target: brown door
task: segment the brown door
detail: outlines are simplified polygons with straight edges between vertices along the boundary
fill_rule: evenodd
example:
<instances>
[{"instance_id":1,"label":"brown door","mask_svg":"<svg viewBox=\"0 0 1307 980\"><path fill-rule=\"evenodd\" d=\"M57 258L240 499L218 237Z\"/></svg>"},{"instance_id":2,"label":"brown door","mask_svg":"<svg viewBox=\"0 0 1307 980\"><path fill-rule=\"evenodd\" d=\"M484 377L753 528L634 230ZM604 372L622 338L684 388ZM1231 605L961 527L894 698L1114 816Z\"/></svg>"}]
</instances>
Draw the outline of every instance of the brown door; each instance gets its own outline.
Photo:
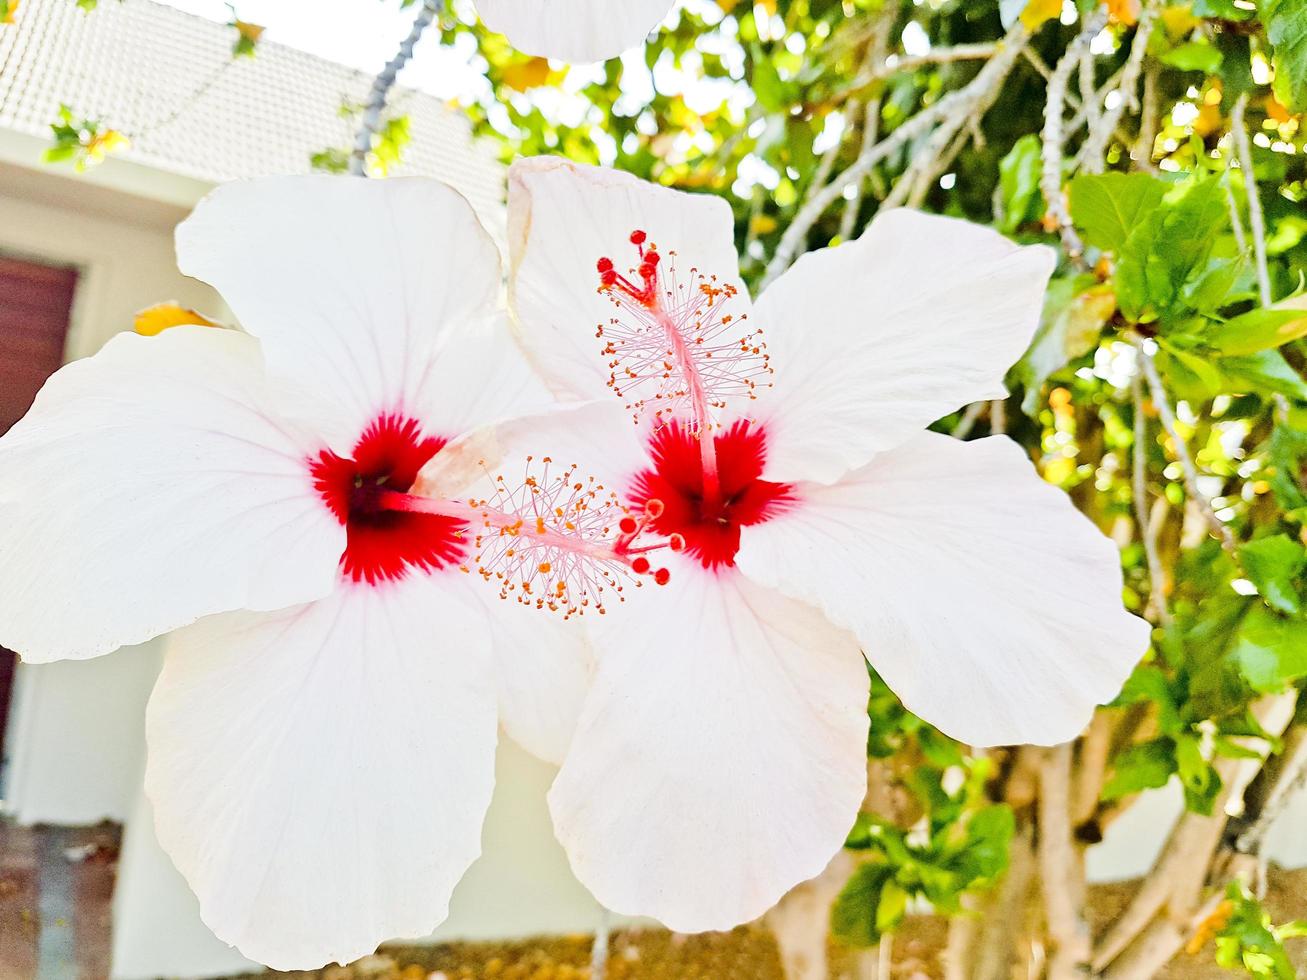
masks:
<instances>
[{"instance_id":1,"label":"brown door","mask_svg":"<svg viewBox=\"0 0 1307 980\"><path fill-rule=\"evenodd\" d=\"M50 266L0 256L0 436L26 413L43 382L62 364L71 307L77 274L75 269ZM0 761L4 758L4 735L7 723L16 657L0 647Z\"/></svg>"}]
</instances>

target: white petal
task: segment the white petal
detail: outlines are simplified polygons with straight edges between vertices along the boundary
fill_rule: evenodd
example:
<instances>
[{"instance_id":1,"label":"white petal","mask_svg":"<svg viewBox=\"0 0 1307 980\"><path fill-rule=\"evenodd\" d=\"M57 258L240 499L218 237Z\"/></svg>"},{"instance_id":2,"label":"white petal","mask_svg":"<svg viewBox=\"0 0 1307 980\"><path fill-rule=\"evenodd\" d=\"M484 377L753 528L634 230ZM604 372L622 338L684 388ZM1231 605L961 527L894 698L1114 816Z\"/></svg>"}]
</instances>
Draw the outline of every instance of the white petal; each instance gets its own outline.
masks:
<instances>
[{"instance_id":1,"label":"white petal","mask_svg":"<svg viewBox=\"0 0 1307 980\"><path fill-rule=\"evenodd\" d=\"M1039 479L1019 446L1004 437L964 443L935 433L924 433L832 486L807 485L796 488L801 503L784 515L744 530L737 562L747 575L821 607L833 621L855 631L870 661L910 709L958 740L977 745L1020 743L1055 744L1078 735L1096 706L1114 697L1148 645L1149 625L1123 609L1120 563L1116 547L1074 508L1064 493Z\"/></svg>"},{"instance_id":2,"label":"white petal","mask_svg":"<svg viewBox=\"0 0 1307 980\"><path fill-rule=\"evenodd\" d=\"M964 221L902 210L880 213L858 241L806 254L759 298L755 315L764 328L774 373L774 388L759 400L757 414L768 421L770 436L769 480L832 482L966 403L1004 395L1003 375L1026 349L1037 327L1044 289L1054 264L1054 252L1043 246L1018 247L992 230Z\"/></svg>"},{"instance_id":3,"label":"white petal","mask_svg":"<svg viewBox=\"0 0 1307 980\"><path fill-rule=\"evenodd\" d=\"M666 276L673 250L679 278L688 282L691 267L738 287L741 283L733 240L733 220L730 206L719 197L670 190L613 170L574 164L557 157L538 157L515 161L509 175L510 302L519 325L519 338L534 365L557 394L567 399L617 399L607 385L610 358L602 353L604 343L595 331L616 315L612 299L599 291L598 259L608 257L620 273L639 264L636 247L629 240L633 231L644 231L663 256L662 271ZM749 312L748 293L742 289L728 304L738 318Z\"/></svg>"},{"instance_id":4,"label":"white petal","mask_svg":"<svg viewBox=\"0 0 1307 980\"><path fill-rule=\"evenodd\" d=\"M505 34L512 45L523 53L577 63L601 61L614 57L644 41L671 9L672 0L519 0L477 0L476 6L481 19L490 30Z\"/></svg>"},{"instance_id":5,"label":"white petal","mask_svg":"<svg viewBox=\"0 0 1307 980\"><path fill-rule=\"evenodd\" d=\"M539 758L556 765L561 764L571 740L591 678L593 656L583 623L577 617L565 622L556 614L501 599L493 586L471 575L466 583L472 598L483 610L487 621L494 621L491 646L497 685L500 723L505 733L515 742Z\"/></svg>"},{"instance_id":6,"label":"white petal","mask_svg":"<svg viewBox=\"0 0 1307 980\"><path fill-rule=\"evenodd\" d=\"M48 381L30 412L0 442L0 641L32 662L96 656L144 640L212 613L241 608L269 610L318 598L330 590L345 543L344 531L314 490L306 459L319 447L279 417L280 404L264 378L257 342L233 331L180 326L153 338L119 334L97 356L65 366Z\"/></svg>"},{"instance_id":7,"label":"white petal","mask_svg":"<svg viewBox=\"0 0 1307 980\"><path fill-rule=\"evenodd\" d=\"M216 935L252 959L279 969L308 969L365 956L385 939L426 935L446 917L451 891L480 851L480 831L492 791L496 729L495 699L482 618L430 578L416 576L383 588L344 587L319 602L273 614L230 614L204 620L173 638L147 714L148 754L146 789L153 805L159 839L199 898L203 920Z\"/></svg>"},{"instance_id":8,"label":"white petal","mask_svg":"<svg viewBox=\"0 0 1307 980\"><path fill-rule=\"evenodd\" d=\"M416 415L436 431L446 433L467 433L481 426L552 408L556 402L515 341L506 312L500 311L473 323L449 338L420 381Z\"/></svg>"},{"instance_id":9,"label":"white petal","mask_svg":"<svg viewBox=\"0 0 1307 980\"><path fill-rule=\"evenodd\" d=\"M611 610L597 639L601 659L568 756L549 796L555 827L578 877L604 906L624 914L652 916L678 932L727 929L759 916L793 886L820 873L842 844L864 796L868 678L854 639L826 622L816 611L728 572L718 577L678 560L668 587L647 586L625 606Z\"/></svg>"},{"instance_id":10,"label":"white petal","mask_svg":"<svg viewBox=\"0 0 1307 980\"><path fill-rule=\"evenodd\" d=\"M338 408L342 437L352 439L382 411L414 412L424 393L424 380L437 356L458 356L457 339L492 309L500 287L498 252L465 200L445 184L424 178L371 180L324 176L263 178L224 185L206 197L177 231L178 262L183 272L210 283L221 292L247 331L261 338L270 373L296 383Z\"/></svg>"}]
</instances>

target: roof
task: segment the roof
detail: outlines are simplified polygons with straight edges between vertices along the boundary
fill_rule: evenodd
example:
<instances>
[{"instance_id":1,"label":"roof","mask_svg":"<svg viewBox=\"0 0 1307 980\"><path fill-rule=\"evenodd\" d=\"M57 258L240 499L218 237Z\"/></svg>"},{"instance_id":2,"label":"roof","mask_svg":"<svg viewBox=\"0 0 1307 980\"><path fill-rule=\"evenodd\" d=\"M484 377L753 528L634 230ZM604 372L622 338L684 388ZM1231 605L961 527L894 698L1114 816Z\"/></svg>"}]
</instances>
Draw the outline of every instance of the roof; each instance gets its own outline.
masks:
<instances>
[{"instance_id":1,"label":"roof","mask_svg":"<svg viewBox=\"0 0 1307 980\"><path fill-rule=\"evenodd\" d=\"M352 145L353 121L340 117L341 104L363 102L373 79L369 74L273 42L261 42L256 57L232 59L233 29L149 0L103 3L87 14L71 0L27 0L18 7L16 25L0 26L0 127L46 140L61 103L70 105L77 117L93 118L130 136L131 146L120 154L125 160L212 184L240 177L308 172L313 152ZM396 173L439 177L464 192L490 227L502 226L503 170L488 147L473 144L467 119L434 96L398 87L392 93L391 108L409 114L412 140Z\"/></svg>"}]
</instances>

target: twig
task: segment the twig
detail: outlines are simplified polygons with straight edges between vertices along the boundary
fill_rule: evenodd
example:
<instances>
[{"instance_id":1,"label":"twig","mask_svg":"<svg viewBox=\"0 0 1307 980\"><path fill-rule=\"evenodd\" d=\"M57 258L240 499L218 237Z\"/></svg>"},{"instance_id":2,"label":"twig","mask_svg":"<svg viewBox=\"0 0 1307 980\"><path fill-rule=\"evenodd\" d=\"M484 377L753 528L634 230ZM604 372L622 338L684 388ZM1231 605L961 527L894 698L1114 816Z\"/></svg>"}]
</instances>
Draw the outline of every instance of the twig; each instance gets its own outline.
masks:
<instances>
[{"instance_id":1,"label":"twig","mask_svg":"<svg viewBox=\"0 0 1307 980\"><path fill-rule=\"evenodd\" d=\"M1102 975L1103 980L1152 980L1166 964L1170 962L1204 921L1214 914L1224 897L1220 892L1211 896L1194 914L1182 918L1169 916L1153 921L1123 957Z\"/></svg>"},{"instance_id":2,"label":"twig","mask_svg":"<svg viewBox=\"0 0 1307 980\"><path fill-rule=\"evenodd\" d=\"M1230 555L1237 555L1237 544L1229 527L1219 519L1206 495L1202 493L1198 484L1199 474L1187 444L1178 432L1176 418L1152 356L1147 350L1141 337L1131 334L1128 339L1136 350L1140 367L1148 384L1150 395L1157 409L1162 425L1183 468L1187 492L1210 529Z\"/></svg>"},{"instance_id":3,"label":"twig","mask_svg":"<svg viewBox=\"0 0 1307 980\"><path fill-rule=\"evenodd\" d=\"M1101 708L1095 712L1088 728L1078 744L1075 761L1075 776L1072 786L1070 816L1072 826L1077 829L1091 820L1096 812L1111 755L1111 747L1116 726L1123 712L1118 709Z\"/></svg>"},{"instance_id":4,"label":"twig","mask_svg":"<svg viewBox=\"0 0 1307 980\"><path fill-rule=\"evenodd\" d=\"M969 435L975 424L991 404L987 401L978 401L967 406L952 433L955 438L963 440Z\"/></svg>"},{"instance_id":5,"label":"twig","mask_svg":"<svg viewBox=\"0 0 1307 980\"><path fill-rule=\"evenodd\" d=\"M1107 143L1115 131L1127 107L1138 108L1138 83L1152 30L1156 19L1155 3L1146 3L1141 13L1128 57L1121 73L1121 78L1117 88L1120 98L1091 126L1077 158L1081 170L1088 173L1100 173L1103 168Z\"/></svg>"},{"instance_id":6,"label":"twig","mask_svg":"<svg viewBox=\"0 0 1307 980\"><path fill-rule=\"evenodd\" d=\"M765 274L760 288L765 288L793 262L812 227L831 204L840 197L846 187L864 178L876 164L929 131L936 123L954 116L962 120L983 99L994 94L1007 76L1026 42L1026 30L1019 19L998 47L995 55L966 86L947 95L900 126L886 137L860 154L857 160L800 208L782 236Z\"/></svg>"},{"instance_id":7,"label":"twig","mask_svg":"<svg viewBox=\"0 0 1307 980\"><path fill-rule=\"evenodd\" d=\"M1249 94L1245 92L1237 100L1231 116L1231 128L1236 154L1244 178L1249 215L1250 232L1254 249L1261 305L1265 307L1271 304L1272 298L1265 244L1265 222L1251 156L1251 150L1245 120L1245 113Z\"/></svg>"},{"instance_id":8,"label":"twig","mask_svg":"<svg viewBox=\"0 0 1307 980\"><path fill-rule=\"evenodd\" d=\"M1084 967L1090 956L1090 934L1080 911L1083 906L1082 856L1074 843L1070 816L1071 798L1072 745L1068 743L1044 750L1040 768L1040 790L1038 804L1039 833L1038 852L1048 934L1053 946L1047 974L1050 980L1072 980L1085 974Z\"/></svg>"},{"instance_id":9,"label":"twig","mask_svg":"<svg viewBox=\"0 0 1307 980\"><path fill-rule=\"evenodd\" d=\"M861 106L862 130L859 157L869 152L879 138L880 122L882 107L882 95L878 92ZM896 6L887 4L873 26L872 40L867 53L867 61L874 63L883 60L893 26L898 12ZM839 227L840 241L847 241L852 237L861 209L866 180L859 180L853 185L851 196L846 200ZM849 110L850 117L857 113L860 105L854 101Z\"/></svg>"},{"instance_id":10,"label":"twig","mask_svg":"<svg viewBox=\"0 0 1307 980\"><path fill-rule=\"evenodd\" d=\"M591 951L590 980L603 980L606 976L606 967L608 958L610 934L610 914L607 908L601 907Z\"/></svg>"},{"instance_id":11,"label":"twig","mask_svg":"<svg viewBox=\"0 0 1307 980\"><path fill-rule=\"evenodd\" d=\"M1138 135L1136 139L1133 157L1138 167L1146 172L1155 173L1156 169L1153 164L1153 153L1159 127L1159 111L1157 90L1160 68L1156 62L1150 61L1145 69L1141 99L1142 103Z\"/></svg>"},{"instance_id":12,"label":"twig","mask_svg":"<svg viewBox=\"0 0 1307 980\"><path fill-rule=\"evenodd\" d=\"M1147 422L1144 411L1143 386L1143 372L1136 372L1132 382L1132 393L1134 412L1134 437L1132 451L1132 492L1136 523L1145 554L1150 580L1149 606L1162 626L1169 628L1172 621L1166 594L1166 575L1158 552L1157 537L1152 528L1147 497Z\"/></svg>"},{"instance_id":13,"label":"twig","mask_svg":"<svg viewBox=\"0 0 1307 980\"><path fill-rule=\"evenodd\" d=\"M896 74L931 65L949 63L966 60L983 60L993 57L999 47L999 42L984 42L934 48L919 55L892 55L887 58L883 56L870 66L863 69L834 100L838 102L876 82L884 80Z\"/></svg>"},{"instance_id":14,"label":"twig","mask_svg":"<svg viewBox=\"0 0 1307 980\"><path fill-rule=\"evenodd\" d=\"M372 149L373 138L380 130L382 114L390 91L399 73L411 58L416 44L440 11L440 0L423 0L421 8L408 35L401 44L397 53L375 78L365 107L353 150L350 157L349 172L357 176L365 176L367 158Z\"/></svg>"},{"instance_id":15,"label":"twig","mask_svg":"<svg viewBox=\"0 0 1307 980\"><path fill-rule=\"evenodd\" d=\"M1067 100L1067 88L1071 75L1082 59L1090 57L1090 44L1106 25L1108 13L1105 7L1100 7L1068 47L1049 77L1041 138L1041 176L1040 185L1050 216L1056 224L1065 250L1073 262L1082 262L1084 246L1072 223L1066 198L1062 188L1062 170L1065 139L1063 113Z\"/></svg>"}]
</instances>

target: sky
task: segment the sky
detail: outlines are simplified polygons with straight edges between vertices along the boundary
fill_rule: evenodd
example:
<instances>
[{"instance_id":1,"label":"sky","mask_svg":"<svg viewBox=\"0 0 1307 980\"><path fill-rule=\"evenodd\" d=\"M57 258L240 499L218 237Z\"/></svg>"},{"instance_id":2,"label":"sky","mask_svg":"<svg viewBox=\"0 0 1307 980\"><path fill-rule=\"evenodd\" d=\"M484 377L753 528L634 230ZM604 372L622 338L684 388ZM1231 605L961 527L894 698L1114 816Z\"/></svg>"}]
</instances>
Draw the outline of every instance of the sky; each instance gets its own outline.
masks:
<instances>
[{"instance_id":1,"label":"sky","mask_svg":"<svg viewBox=\"0 0 1307 980\"><path fill-rule=\"evenodd\" d=\"M377 72L394 54L416 15L416 8L400 10L399 0L240 0L235 5L241 19L266 26L265 39L293 47L372 73ZM400 77L401 83L446 98L458 98L476 79L461 55L442 49L432 32L419 43L412 63ZM223 23L231 21L231 12L224 0L160 0L170 6Z\"/></svg>"}]
</instances>

